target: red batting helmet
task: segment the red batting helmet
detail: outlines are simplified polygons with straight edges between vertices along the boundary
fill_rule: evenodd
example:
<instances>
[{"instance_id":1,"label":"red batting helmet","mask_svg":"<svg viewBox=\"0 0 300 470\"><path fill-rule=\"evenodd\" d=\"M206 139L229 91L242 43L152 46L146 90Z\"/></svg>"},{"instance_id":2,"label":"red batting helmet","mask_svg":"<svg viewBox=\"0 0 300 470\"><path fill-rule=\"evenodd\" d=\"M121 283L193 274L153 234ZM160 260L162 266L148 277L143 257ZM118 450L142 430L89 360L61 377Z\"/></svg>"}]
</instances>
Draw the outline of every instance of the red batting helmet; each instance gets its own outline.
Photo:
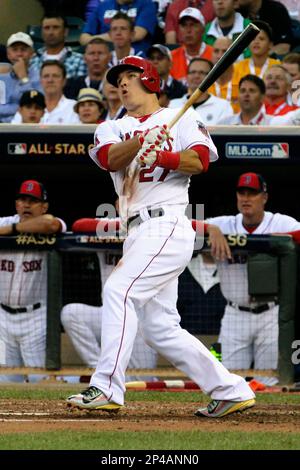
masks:
<instances>
[{"instance_id":1,"label":"red batting helmet","mask_svg":"<svg viewBox=\"0 0 300 470\"><path fill-rule=\"evenodd\" d=\"M143 84L147 89L153 93L160 93L160 78L157 70L155 66L149 61L141 57L137 56L127 56L121 60L119 64L111 68L108 72L106 76L108 82L117 88L117 82L119 74L123 71L129 69L136 70L142 72L140 78Z\"/></svg>"}]
</instances>

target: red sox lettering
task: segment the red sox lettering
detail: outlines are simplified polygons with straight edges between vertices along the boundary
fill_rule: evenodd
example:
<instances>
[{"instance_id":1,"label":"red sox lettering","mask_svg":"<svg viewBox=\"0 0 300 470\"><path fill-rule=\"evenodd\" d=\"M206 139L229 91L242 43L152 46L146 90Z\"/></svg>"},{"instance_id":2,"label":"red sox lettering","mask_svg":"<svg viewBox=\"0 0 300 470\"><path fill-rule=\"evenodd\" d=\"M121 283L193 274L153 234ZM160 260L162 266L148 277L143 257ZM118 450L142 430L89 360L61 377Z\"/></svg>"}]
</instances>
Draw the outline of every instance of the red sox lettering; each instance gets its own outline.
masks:
<instances>
[{"instance_id":1,"label":"red sox lettering","mask_svg":"<svg viewBox=\"0 0 300 470\"><path fill-rule=\"evenodd\" d=\"M40 260L25 261L22 263L23 269L22 271L26 273L26 272L41 271L42 269L42 259L38 259ZM15 271L15 262L12 260L2 259L4 260L0 260L0 271L4 271L13 272Z\"/></svg>"}]
</instances>

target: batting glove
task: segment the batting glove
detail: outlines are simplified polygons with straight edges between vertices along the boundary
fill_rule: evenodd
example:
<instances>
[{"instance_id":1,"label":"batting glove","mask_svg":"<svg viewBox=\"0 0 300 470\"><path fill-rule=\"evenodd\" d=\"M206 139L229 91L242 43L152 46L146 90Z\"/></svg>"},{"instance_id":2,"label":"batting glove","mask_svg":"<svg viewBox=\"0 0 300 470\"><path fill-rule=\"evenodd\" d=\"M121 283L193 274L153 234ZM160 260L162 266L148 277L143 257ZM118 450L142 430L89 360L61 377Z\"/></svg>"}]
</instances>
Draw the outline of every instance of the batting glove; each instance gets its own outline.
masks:
<instances>
[{"instance_id":1,"label":"batting glove","mask_svg":"<svg viewBox=\"0 0 300 470\"><path fill-rule=\"evenodd\" d=\"M157 126L151 129L146 130L146 131L139 135L139 141L141 145L142 146L146 144L150 145L155 144L153 145L159 146L166 140L169 138L170 134L169 135L169 130L167 125L162 125L164 126Z\"/></svg>"},{"instance_id":2,"label":"batting glove","mask_svg":"<svg viewBox=\"0 0 300 470\"><path fill-rule=\"evenodd\" d=\"M142 166L152 166L156 160L157 158L157 154L160 149L159 147L158 147L154 144L150 144L146 145L144 144L140 150L138 152L136 156L136 161Z\"/></svg>"},{"instance_id":3,"label":"batting glove","mask_svg":"<svg viewBox=\"0 0 300 470\"><path fill-rule=\"evenodd\" d=\"M180 152L174 152L164 151L152 144L146 147L144 146L138 151L136 158L137 162L142 166L151 166L155 164L157 166L172 170L176 170L180 163Z\"/></svg>"}]
</instances>

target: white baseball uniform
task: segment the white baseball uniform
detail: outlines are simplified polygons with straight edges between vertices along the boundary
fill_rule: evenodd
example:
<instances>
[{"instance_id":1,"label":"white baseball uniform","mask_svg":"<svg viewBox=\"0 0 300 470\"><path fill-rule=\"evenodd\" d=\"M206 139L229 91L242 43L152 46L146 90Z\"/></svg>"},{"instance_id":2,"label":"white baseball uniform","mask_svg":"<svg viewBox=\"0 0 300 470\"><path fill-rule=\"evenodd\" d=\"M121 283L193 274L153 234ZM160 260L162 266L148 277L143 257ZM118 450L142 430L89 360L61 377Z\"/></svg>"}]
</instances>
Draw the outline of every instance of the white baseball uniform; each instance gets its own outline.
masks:
<instances>
[{"instance_id":1,"label":"white baseball uniform","mask_svg":"<svg viewBox=\"0 0 300 470\"><path fill-rule=\"evenodd\" d=\"M101 349L101 326L103 310L101 306L95 306L79 303L72 303L64 306L61 313L61 321L75 348L79 355L86 364L91 367L96 368ZM128 366L130 368L155 368L157 363L157 355L156 351L148 346L145 342L142 335L138 333L135 339L132 354ZM101 283L103 287L111 272L112 272L122 256L123 255L115 250L109 251L99 251L97 254L99 260L101 276ZM127 380L150 380L150 377L132 376L127 376Z\"/></svg>"},{"instance_id":2,"label":"white baseball uniform","mask_svg":"<svg viewBox=\"0 0 300 470\"><path fill-rule=\"evenodd\" d=\"M95 372L92 376L90 385L99 388L108 399L123 406L125 387L125 371L128 364L137 330L138 318L141 332L146 342L200 386L203 391L211 395L213 399L238 401L253 398L254 394L244 379L229 373L201 342L180 327L180 317L174 305L174 291L177 287L178 276L183 271L190 260L193 252L195 233L185 214L188 198L189 176L178 171L169 171L159 167L141 168L134 159L125 171L121 170L111 174L118 195L122 197L124 177L133 174L132 181L125 188L130 188L128 199L128 217L138 214L142 222L138 225L131 226L123 247L123 256L118 265L108 279L103 290L102 340L100 357ZM139 118L125 116L119 120L102 123L97 128L95 134L95 147L89 154L98 165L97 152L104 145L118 143L131 138L138 133L159 125L168 124L179 110L162 108L150 115ZM209 135L199 120L199 115L191 108L171 129L171 139L166 140L162 146L164 150L177 151L188 149L196 145L208 146L211 162L218 158L216 149ZM161 208L165 212L160 216L154 216L154 208Z\"/></svg>"},{"instance_id":3,"label":"white baseball uniform","mask_svg":"<svg viewBox=\"0 0 300 470\"><path fill-rule=\"evenodd\" d=\"M0 250L0 364L10 366L45 367L47 299L47 251L22 251L18 250L4 251ZM0 218L0 225L5 226L20 222L19 215ZM60 219L62 232L66 231L66 224ZM16 312L16 309L27 310L23 312ZM9 381L15 377L8 376ZM19 375L14 379L18 380Z\"/></svg>"},{"instance_id":4,"label":"white baseball uniform","mask_svg":"<svg viewBox=\"0 0 300 470\"><path fill-rule=\"evenodd\" d=\"M263 313L254 313L241 310L241 307L253 308L258 307L257 303L250 302L248 290L247 256L237 255L231 261L217 262L221 289L224 296L228 302L222 319L219 340L222 346L222 363L230 369L249 369L253 361L255 369L276 369L278 360L278 306L273 301L265 305L266 309ZM300 223L292 217L278 213L265 212L262 222L251 234L284 233L300 229ZM224 234L249 234L242 223L243 217L240 213L234 216L222 216L208 219L209 223L217 225Z\"/></svg>"}]
</instances>

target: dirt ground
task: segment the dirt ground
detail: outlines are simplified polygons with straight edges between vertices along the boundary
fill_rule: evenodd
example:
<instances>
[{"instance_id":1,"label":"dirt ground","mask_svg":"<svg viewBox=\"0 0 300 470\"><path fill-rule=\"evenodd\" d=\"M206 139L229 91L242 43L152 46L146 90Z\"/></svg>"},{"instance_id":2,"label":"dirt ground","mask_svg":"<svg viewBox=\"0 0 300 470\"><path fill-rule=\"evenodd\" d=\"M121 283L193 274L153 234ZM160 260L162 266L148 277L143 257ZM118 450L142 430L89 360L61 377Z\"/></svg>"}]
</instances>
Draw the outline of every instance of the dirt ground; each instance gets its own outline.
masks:
<instances>
[{"instance_id":1,"label":"dirt ground","mask_svg":"<svg viewBox=\"0 0 300 470\"><path fill-rule=\"evenodd\" d=\"M16 433L43 432L59 430L98 431L151 431L155 430L184 431L198 430L203 431L242 431L300 432L300 405L262 405L258 404L253 408L241 413L236 413L220 419L197 418L193 413L200 406L199 402L185 404L181 403L137 402L130 402L116 414L94 411L69 410L64 402L40 400L16 400L0 399L0 433Z\"/></svg>"}]
</instances>

